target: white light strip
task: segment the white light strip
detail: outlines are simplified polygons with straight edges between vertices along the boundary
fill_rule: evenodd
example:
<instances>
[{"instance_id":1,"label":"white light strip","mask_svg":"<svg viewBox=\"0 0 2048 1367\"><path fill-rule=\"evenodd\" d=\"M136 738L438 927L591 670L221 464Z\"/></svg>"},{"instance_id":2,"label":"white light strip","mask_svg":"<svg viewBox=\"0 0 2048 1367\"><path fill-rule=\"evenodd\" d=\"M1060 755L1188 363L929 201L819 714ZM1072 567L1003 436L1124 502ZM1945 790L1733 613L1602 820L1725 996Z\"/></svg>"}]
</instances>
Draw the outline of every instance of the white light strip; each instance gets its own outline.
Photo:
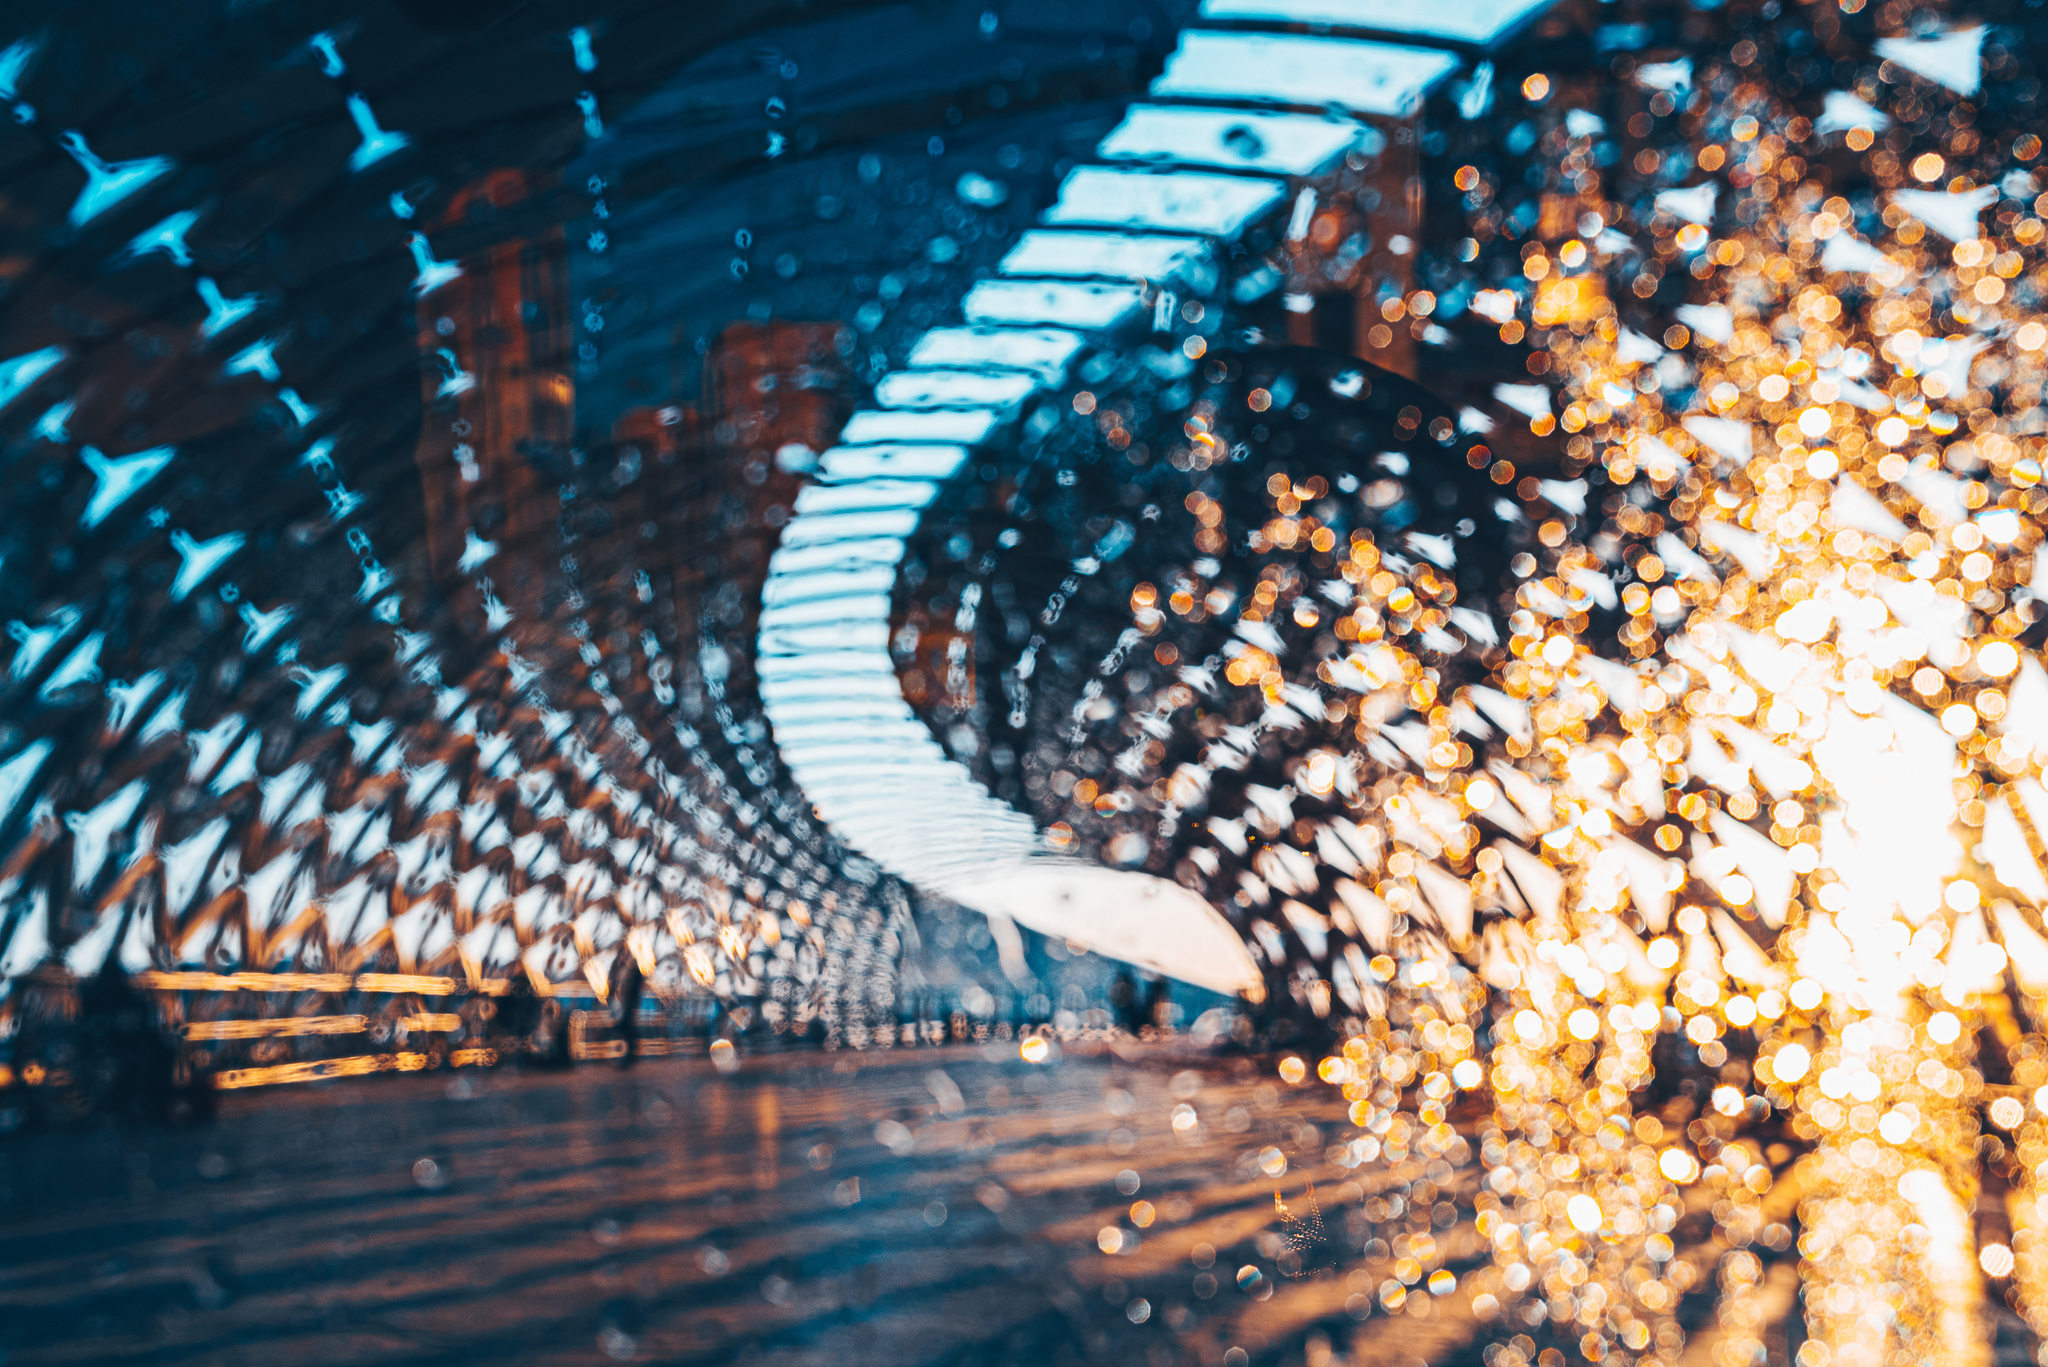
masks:
<instances>
[{"instance_id":1,"label":"white light strip","mask_svg":"<svg viewBox=\"0 0 2048 1367\"><path fill-rule=\"evenodd\" d=\"M1459 0L1455 3L1418 7L1410 0L1204 0L1200 10L1204 19L1313 25L1329 28L1347 28L1477 45L1492 45L1548 9L1554 0Z\"/></svg>"},{"instance_id":2,"label":"white light strip","mask_svg":"<svg viewBox=\"0 0 2048 1367\"><path fill-rule=\"evenodd\" d=\"M877 386L875 398L882 407L919 409L980 406L1008 410L1023 402L1040 386L1028 373L933 369L900 371L884 376Z\"/></svg>"},{"instance_id":3,"label":"white light strip","mask_svg":"<svg viewBox=\"0 0 2048 1367\"><path fill-rule=\"evenodd\" d=\"M785 765L838 837L894 874L963 904L1194 984L1229 993L1258 990L1261 974L1239 936L1206 900L1171 881L1053 856L1027 816L994 796L947 754L903 697L888 644L891 595L906 542L939 488L1038 393L1063 383L1086 338L1137 320L1152 304L1142 281L1200 292L1215 288L1215 248L1289 200L1289 186L1268 176L1311 176L1379 134L1346 118L1181 106L1134 106L1098 150L1111 165L1081 167L1065 179L1057 202L961 304L968 325L929 330L912 348L908 365L878 382L875 407L857 413L798 500L764 584L757 667L761 699ZM1361 114L1404 114L1460 63L1444 52L1338 39L1187 32L1153 95L1342 107ZM1462 40L1455 16L1438 36Z\"/></svg>"},{"instance_id":4,"label":"white light strip","mask_svg":"<svg viewBox=\"0 0 2048 1367\"><path fill-rule=\"evenodd\" d=\"M1057 201L1043 216L1044 223L1200 234L1226 240L1236 237L1254 219L1269 210L1286 195L1281 183L1234 175L1181 170L1164 173L1132 168L1084 166L1068 174Z\"/></svg>"},{"instance_id":5,"label":"white light strip","mask_svg":"<svg viewBox=\"0 0 2048 1367\"><path fill-rule=\"evenodd\" d=\"M1377 141L1375 133L1348 119L1191 106L1137 105L1128 110L1121 124L1100 144L1099 154L1111 160L1190 165L1303 177L1313 175L1362 141Z\"/></svg>"},{"instance_id":6,"label":"white light strip","mask_svg":"<svg viewBox=\"0 0 2048 1367\"><path fill-rule=\"evenodd\" d=\"M1187 31L1151 91L1155 96L1234 100L1294 106L1338 105L1354 112L1385 117L1406 117L1418 111L1424 96L1462 64L1456 55L1424 48L1299 35L1207 32Z\"/></svg>"},{"instance_id":7,"label":"white light strip","mask_svg":"<svg viewBox=\"0 0 2048 1367\"><path fill-rule=\"evenodd\" d=\"M998 266L1000 274L1020 276L1081 276L1162 281L1183 279L1191 267L1209 255L1207 244L1197 237L1137 236L1115 232L1034 230L1024 233Z\"/></svg>"}]
</instances>

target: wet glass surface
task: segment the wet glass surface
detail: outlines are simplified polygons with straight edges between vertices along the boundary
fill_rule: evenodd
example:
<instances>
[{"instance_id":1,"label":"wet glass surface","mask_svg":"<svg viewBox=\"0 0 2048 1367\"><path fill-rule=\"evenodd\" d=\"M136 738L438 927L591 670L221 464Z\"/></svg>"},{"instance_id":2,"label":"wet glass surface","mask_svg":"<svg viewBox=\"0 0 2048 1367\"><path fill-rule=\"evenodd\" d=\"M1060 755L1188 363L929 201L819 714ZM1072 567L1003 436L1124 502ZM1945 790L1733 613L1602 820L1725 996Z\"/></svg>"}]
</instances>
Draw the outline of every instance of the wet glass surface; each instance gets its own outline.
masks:
<instances>
[{"instance_id":1,"label":"wet glass surface","mask_svg":"<svg viewBox=\"0 0 2048 1367\"><path fill-rule=\"evenodd\" d=\"M1757 1367L1976 1367L2048 1360L2048 488L2048 209L2038 111L2047 33L2029 0L1161 0L677 5L107 4L0 14L0 1338L10 1361L485 1360Z\"/></svg>"}]
</instances>

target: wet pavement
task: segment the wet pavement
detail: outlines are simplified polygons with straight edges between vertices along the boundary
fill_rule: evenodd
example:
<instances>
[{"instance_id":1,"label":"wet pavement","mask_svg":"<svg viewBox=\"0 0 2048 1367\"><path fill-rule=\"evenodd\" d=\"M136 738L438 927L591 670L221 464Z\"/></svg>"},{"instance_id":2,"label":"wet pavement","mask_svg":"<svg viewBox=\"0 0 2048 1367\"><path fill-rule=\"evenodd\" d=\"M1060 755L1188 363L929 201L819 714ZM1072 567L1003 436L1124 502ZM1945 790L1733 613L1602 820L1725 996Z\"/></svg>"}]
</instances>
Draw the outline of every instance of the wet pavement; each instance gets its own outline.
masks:
<instances>
[{"instance_id":1,"label":"wet pavement","mask_svg":"<svg viewBox=\"0 0 2048 1367\"><path fill-rule=\"evenodd\" d=\"M1375 1292L1387 1275L1368 1240L1431 1211L1420 1164L1343 1166L1338 1097L1318 1084L1287 1088L1264 1062L1200 1058L1126 1044L1026 1064L1012 1046L746 1057L727 1075L702 1058L645 1060L631 1071L425 1073L227 1096L214 1124L194 1131L19 1135L0 1149L0 1335L8 1363L658 1362L750 1364L1428 1362L1443 1367L1477 1355L1466 1297L1417 1292L1392 1316ZM1326 1241L1292 1257L1274 1193L1304 1222L1312 1177ZM1435 1231L1454 1268L1477 1250L1464 1223Z\"/></svg>"}]
</instances>

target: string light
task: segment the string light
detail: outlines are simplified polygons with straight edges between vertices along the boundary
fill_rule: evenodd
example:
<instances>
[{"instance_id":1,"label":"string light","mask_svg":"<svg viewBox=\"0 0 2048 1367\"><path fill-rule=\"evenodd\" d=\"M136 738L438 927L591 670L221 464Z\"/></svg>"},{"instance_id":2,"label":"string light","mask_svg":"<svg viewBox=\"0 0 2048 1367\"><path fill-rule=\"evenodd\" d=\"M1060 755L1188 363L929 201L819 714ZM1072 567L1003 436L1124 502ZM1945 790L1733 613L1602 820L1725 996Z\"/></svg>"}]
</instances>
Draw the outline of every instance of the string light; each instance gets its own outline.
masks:
<instances>
[{"instance_id":1,"label":"string light","mask_svg":"<svg viewBox=\"0 0 2048 1367\"><path fill-rule=\"evenodd\" d=\"M1221 663L1222 683L1272 710L1293 708L1296 797L1344 810L1360 838L1324 843L1340 820L1283 822L1244 855L1253 895L1221 900L1305 1004L1347 1003L1355 1030L1312 1071L1344 1099L1364 1159L1437 1158L1463 1143L1445 1103L1482 1080L1492 1106L1476 1137L1483 1176L1473 1207L1493 1264L1463 1279L1482 1317L1564 1338L1587 1360L1675 1361L1685 1341L1674 1311L1699 1282L1718 1291L1716 1362L1758 1361L1796 1265L1808 1318L1799 1367L1983 1363L1982 1277L2007 1278L2029 1324L2048 1328L2048 1263L2041 1252L2048 1125L2023 1099L2048 1080L2041 820L2048 819L2048 676L2030 645L2043 449L2042 210L2033 175L1954 116L1941 153L1870 136L1890 121L1870 101L1923 109L1942 94L1858 85L1859 122L1817 124L1744 71L1743 57L1699 70L1693 147L1664 154L1717 177L1664 195L1625 232L1588 162L1576 188L1600 224L1557 247L1526 246L1520 286L1489 292L1487 315L1537 346L1557 401L1527 419L1532 436L1561 438L1571 479L1519 485L1538 545L1517 559L1504 643L1483 680L1461 685L1435 632L1461 604L1453 577L1383 532L1326 535L1316 490L1276 473L1256 517L1196 492L1187 501L1205 555L1241 539L1265 563L1239 617L1311 634L1307 650L1242 628ZM1681 270L1696 282L1678 323L1648 337L1615 303ZM2010 1188L2011 1243L1979 1242L1973 1215L1987 1161ZM1353 710L1338 745L1313 738L1322 703L1349 690L1390 704ZM1715 1227L1708 1253L1679 1256L1671 1231L1704 1201ZM1189 565L1166 600L1182 619L1221 582ZM1827 168L1853 156L1870 189L1836 194ZM1200 435L1228 445L1233 414L1209 407ZM1506 1341L1488 1348L1491 1367L1517 1367L1528 1355ZM1184 772L1169 785L1198 807L1207 781ZM1277 406L1261 384L1246 405L1263 422ZM1545 76L1521 86L1532 104L1555 96ZM1147 596L1139 629L1171 623Z\"/></svg>"}]
</instances>

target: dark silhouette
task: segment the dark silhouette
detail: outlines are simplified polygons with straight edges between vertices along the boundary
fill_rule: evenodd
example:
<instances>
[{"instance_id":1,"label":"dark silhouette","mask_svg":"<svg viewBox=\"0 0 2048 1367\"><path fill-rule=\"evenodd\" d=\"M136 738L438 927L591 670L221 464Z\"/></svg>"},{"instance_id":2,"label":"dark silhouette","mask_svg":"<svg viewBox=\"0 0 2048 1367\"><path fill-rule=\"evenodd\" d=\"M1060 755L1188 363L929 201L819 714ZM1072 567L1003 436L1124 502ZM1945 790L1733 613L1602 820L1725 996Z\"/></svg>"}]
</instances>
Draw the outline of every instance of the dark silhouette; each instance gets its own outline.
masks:
<instances>
[{"instance_id":1,"label":"dark silhouette","mask_svg":"<svg viewBox=\"0 0 2048 1367\"><path fill-rule=\"evenodd\" d=\"M1173 1024L1170 982L1163 976L1151 978L1146 991L1144 1014L1146 1023L1162 1031L1170 1029Z\"/></svg>"},{"instance_id":2,"label":"dark silhouette","mask_svg":"<svg viewBox=\"0 0 2048 1367\"><path fill-rule=\"evenodd\" d=\"M100 1116L125 1123L188 1123L210 1115L212 1093L205 1085L180 1084L177 1047L158 1022L156 1004L114 965L79 981L53 961L29 976L22 1025L15 1051L17 1070L25 1074L33 1067L37 1085L26 1088L32 1117L45 1124L69 1124Z\"/></svg>"},{"instance_id":3,"label":"dark silhouette","mask_svg":"<svg viewBox=\"0 0 2048 1367\"><path fill-rule=\"evenodd\" d=\"M645 980L636 957L623 946L615 954L611 972L609 993L612 1016L619 1039L625 1047L619 1058L619 1067L629 1067L637 1056L639 1048L639 1014Z\"/></svg>"},{"instance_id":4,"label":"dark silhouette","mask_svg":"<svg viewBox=\"0 0 2048 1367\"><path fill-rule=\"evenodd\" d=\"M1110 988L1109 994L1111 1007L1116 1023L1123 1029L1135 1034L1144 1023L1144 1017L1135 979L1128 968L1120 969Z\"/></svg>"}]
</instances>

